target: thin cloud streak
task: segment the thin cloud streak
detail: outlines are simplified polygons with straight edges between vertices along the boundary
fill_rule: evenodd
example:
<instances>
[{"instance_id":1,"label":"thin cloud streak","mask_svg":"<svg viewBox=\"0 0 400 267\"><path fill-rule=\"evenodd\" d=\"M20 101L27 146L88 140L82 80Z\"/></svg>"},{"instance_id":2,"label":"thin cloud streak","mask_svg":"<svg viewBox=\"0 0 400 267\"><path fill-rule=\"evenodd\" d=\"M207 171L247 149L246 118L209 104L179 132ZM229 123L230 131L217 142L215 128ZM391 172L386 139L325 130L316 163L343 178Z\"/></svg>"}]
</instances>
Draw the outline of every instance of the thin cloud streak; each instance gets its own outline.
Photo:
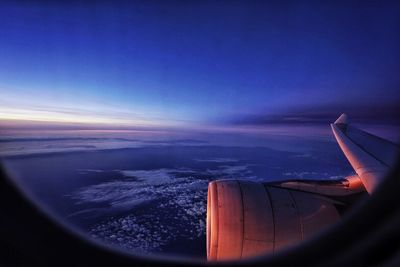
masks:
<instances>
[{"instance_id":1,"label":"thin cloud streak","mask_svg":"<svg viewBox=\"0 0 400 267\"><path fill-rule=\"evenodd\" d=\"M389 125L399 125L400 106L396 102L386 103L365 104L355 103L351 105L336 104L332 105L318 105L310 107L306 107L292 108L286 111L271 113L273 112L262 112L254 113L251 115L239 116L235 119L228 121L233 125L261 126L272 125L325 125L333 122L340 114L344 113L348 114L351 120L357 123L388 124Z\"/></svg>"}]
</instances>

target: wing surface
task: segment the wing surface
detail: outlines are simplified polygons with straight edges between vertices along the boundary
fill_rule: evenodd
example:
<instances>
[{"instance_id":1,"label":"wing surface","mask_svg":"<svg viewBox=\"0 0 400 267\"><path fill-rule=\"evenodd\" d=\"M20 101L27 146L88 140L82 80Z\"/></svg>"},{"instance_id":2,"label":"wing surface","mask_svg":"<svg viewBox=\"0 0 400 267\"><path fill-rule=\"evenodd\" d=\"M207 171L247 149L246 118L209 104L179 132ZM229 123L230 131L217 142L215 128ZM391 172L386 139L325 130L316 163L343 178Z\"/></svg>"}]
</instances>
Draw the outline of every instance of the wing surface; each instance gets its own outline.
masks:
<instances>
[{"instance_id":1,"label":"wing surface","mask_svg":"<svg viewBox=\"0 0 400 267\"><path fill-rule=\"evenodd\" d=\"M349 125L346 114L342 114L331 126L334 135L341 149L369 193L372 193L383 179L390 169L394 166L400 151L398 145L382 138L371 134Z\"/></svg>"}]
</instances>

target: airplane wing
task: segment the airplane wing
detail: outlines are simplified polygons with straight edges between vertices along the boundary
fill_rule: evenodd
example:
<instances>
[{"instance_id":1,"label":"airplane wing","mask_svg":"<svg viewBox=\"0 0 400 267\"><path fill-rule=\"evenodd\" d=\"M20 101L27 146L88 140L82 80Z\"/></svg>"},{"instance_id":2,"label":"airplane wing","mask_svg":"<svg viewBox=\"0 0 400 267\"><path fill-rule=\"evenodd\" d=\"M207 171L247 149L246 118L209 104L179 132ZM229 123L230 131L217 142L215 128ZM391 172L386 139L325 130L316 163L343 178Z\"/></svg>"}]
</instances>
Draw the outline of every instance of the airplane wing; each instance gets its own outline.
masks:
<instances>
[{"instance_id":1,"label":"airplane wing","mask_svg":"<svg viewBox=\"0 0 400 267\"><path fill-rule=\"evenodd\" d=\"M359 176L367 191L371 194L376 188L388 172L394 165L399 154L399 146L389 141L356 128L348 124L348 120L346 114L342 114L331 126L334 135L340 147L358 176Z\"/></svg>"},{"instance_id":2,"label":"airplane wing","mask_svg":"<svg viewBox=\"0 0 400 267\"><path fill-rule=\"evenodd\" d=\"M266 183L258 183L245 180L222 180L212 181L208 187L207 216L207 260L235 260L268 253L274 253L279 250L293 245L312 236L336 222L340 219L348 208L360 198L372 192L384 177L385 174L394 163L398 152L398 146L388 141L348 125L347 116L343 114L331 127L337 142L357 174L343 179L330 181L316 180L290 180Z\"/></svg>"}]
</instances>

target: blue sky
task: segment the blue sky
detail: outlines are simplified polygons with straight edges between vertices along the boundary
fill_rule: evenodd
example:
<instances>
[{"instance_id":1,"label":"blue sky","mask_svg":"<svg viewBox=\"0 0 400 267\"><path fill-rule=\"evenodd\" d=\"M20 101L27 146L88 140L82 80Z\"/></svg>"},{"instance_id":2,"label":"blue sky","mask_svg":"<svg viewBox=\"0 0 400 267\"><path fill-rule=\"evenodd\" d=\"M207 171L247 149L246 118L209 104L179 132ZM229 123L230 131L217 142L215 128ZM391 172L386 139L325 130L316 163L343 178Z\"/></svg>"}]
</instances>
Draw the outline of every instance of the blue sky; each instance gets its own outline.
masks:
<instances>
[{"instance_id":1,"label":"blue sky","mask_svg":"<svg viewBox=\"0 0 400 267\"><path fill-rule=\"evenodd\" d=\"M376 120L396 117L398 110L400 77L398 73L400 66L400 4L381 1L365 3L352 2L308 4L297 2L284 4L277 2L245 1L134 1L117 4L102 2L95 4L59 3L40 2L1 4L0 12L0 119L11 121L40 121L47 122L169 127L192 127L196 125L258 125L276 122L277 118L296 117L300 122L315 118L331 119L344 111L358 118L368 119L371 115Z\"/></svg>"}]
</instances>

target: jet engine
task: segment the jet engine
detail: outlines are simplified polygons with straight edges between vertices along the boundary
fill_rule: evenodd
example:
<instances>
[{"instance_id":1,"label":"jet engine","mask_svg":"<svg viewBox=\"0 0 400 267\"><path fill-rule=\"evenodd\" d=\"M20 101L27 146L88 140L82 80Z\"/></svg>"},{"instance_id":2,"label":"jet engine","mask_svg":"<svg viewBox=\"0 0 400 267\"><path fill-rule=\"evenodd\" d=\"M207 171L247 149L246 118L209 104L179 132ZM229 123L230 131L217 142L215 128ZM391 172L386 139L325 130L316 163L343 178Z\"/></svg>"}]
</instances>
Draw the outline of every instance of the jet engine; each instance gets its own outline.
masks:
<instances>
[{"instance_id":1,"label":"jet engine","mask_svg":"<svg viewBox=\"0 0 400 267\"><path fill-rule=\"evenodd\" d=\"M340 219L340 214L335 206L335 201L320 195L253 182L240 180L218 180L210 183L208 187L207 220L207 260L236 260L269 253L273 253L281 249L295 244L311 236Z\"/></svg>"}]
</instances>

